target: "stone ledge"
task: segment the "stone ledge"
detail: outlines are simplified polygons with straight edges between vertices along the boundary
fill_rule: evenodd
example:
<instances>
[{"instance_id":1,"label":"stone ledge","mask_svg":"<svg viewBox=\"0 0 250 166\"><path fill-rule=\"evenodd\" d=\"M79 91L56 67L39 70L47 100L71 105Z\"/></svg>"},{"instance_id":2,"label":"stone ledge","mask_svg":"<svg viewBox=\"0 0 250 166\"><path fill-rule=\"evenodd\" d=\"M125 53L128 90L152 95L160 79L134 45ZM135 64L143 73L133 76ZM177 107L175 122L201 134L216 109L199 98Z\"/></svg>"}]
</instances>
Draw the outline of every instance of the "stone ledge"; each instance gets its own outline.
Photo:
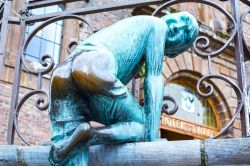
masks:
<instances>
[{"instance_id":1,"label":"stone ledge","mask_svg":"<svg viewBox=\"0 0 250 166\"><path fill-rule=\"evenodd\" d=\"M92 146L90 149L90 156L89 165L98 166L135 166L151 166L182 165L250 165L250 138L245 138L243 139L230 139L208 140L202 141L198 140L184 141L153 142L131 143L116 145L104 145ZM49 146L32 146L30 147L10 145L0 145L0 166L15 165L42 166L49 166L48 155L50 148Z\"/></svg>"}]
</instances>

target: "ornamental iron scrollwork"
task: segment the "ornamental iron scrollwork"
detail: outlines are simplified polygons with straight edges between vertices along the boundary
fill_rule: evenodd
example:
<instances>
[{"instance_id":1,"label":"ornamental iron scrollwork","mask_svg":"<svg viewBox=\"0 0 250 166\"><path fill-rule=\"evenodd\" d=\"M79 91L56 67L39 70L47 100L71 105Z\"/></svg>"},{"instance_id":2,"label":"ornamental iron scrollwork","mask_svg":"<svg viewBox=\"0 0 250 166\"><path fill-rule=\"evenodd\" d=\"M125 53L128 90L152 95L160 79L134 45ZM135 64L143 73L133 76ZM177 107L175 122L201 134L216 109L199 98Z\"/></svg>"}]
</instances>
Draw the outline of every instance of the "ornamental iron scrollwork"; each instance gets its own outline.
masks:
<instances>
[{"instance_id":1,"label":"ornamental iron scrollwork","mask_svg":"<svg viewBox=\"0 0 250 166\"><path fill-rule=\"evenodd\" d=\"M232 30L229 38L224 44L221 48L212 52L206 51L210 46L210 42L208 37L204 36L198 36L193 45L194 52L200 57L202 58L206 58L208 61L208 75L203 76L200 80L198 80L196 88L198 92L199 95L204 98L208 98L212 96L213 94L214 88L212 84L208 83L208 80L213 79L219 79L224 81L228 83L234 90L236 94L237 98L237 105L236 110L233 116L224 128L223 128L215 135L210 138L212 139L217 138L219 137L227 131L231 126L236 118L239 114L242 109L243 105L243 101L242 97L243 95L241 89L228 78L222 75L220 75L212 74L211 69L211 58L215 57L221 54L229 45L233 40L237 32L237 28L236 23L234 19L229 12L226 11L214 2L213 1L205 0L196 1L194 0L172 0L170 1L165 3L155 10L152 15L155 16L161 12L164 9L171 6L182 3L190 2L201 3L212 7L218 10L224 14L231 24ZM200 87L205 87L203 88L207 91L206 92L202 92ZM176 102L172 99L168 98L168 100L169 100L176 104ZM164 104L163 108L168 108L168 106ZM162 112L167 114L170 112L166 111Z\"/></svg>"},{"instance_id":2,"label":"ornamental iron scrollwork","mask_svg":"<svg viewBox=\"0 0 250 166\"><path fill-rule=\"evenodd\" d=\"M230 128L234 121L237 117L242 109L243 105L243 101L242 96L243 96L242 92L239 87L228 78L222 75L210 74L205 76L204 76L198 81L196 89L197 89L199 95L205 98L208 98L212 96L214 88L213 88L212 84L205 82L206 80L215 79L219 79L224 81L228 83L233 89L234 90L237 97L237 105L236 110L233 116L230 120L226 125L226 126L221 129L217 134L210 138L212 139L220 137L223 134ZM203 83L204 83L206 87L204 88L208 91L205 92L202 92L201 89Z\"/></svg>"},{"instance_id":3,"label":"ornamental iron scrollwork","mask_svg":"<svg viewBox=\"0 0 250 166\"><path fill-rule=\"evenodd\" d=\"M161 113L163 113L167 115L174 115L178 110L178 106L176 102L173 97L169 96L163 96L163 101L165 101L165 103L163 103L161 111ZM144 100L140 100L139 103L141 106L144 106ZM171 104L172 109L170 109L170 105L168 104L172 103Z\"/></svg>"},{"instance_id":4,"label":"ornamental iron scrollwork","mask_svg":"<svg viewBox=\"0 0 250 166\"><path fill-rule=\"evenodd\" d=\"M38 74L41 73L42 75L45 74L49 73L53 68L54 64L54 60L53 59L50 55L46 55L42 56L40 62L43 67L47 67L45 69L38 71L33 71L29 69L27 63L25 59L25 53L27 48L29 44L32 39L36 34L38 32L50 24L51 24L58 21L68 19L75 19L81 21L86 24L90 27L91 33L93 33L93 29L89 23L84 19L80 16L74 15L69 14L71 15L66 15L60 16L53 18L50 19L46 21L32 31L27 38L25 42L23 47L22 62L25 69L29 72L34 74ZM44 60L48 59L50 60L50 64L47 64L49 63Z\"/></svg>"},{"instance_id":5,"label":"ornamental iron scrollwork","mask_svg":"<svg viewBox=\"0 0 250 166\"><path fill-rule=\"evenodd\" d=\"M33 30L28 36L23 46L23 53L21 58L22 62L22 64L27 72L35 74L41 79L42 75L48 74L54 67L54 61L52 57L52 56L47 54L42 56L40 59L40 63L44 68L40 70L36 71L29 69L28 64L28 63L25 58L25 53L27 48L29 44L32 39L36 34L38 32L50 24L51 24L58 21L68 19L75 19L81 21L87 25L90 29L91 33L93 33L93 29L91 25L84 19L80 16L69 14L71 15L64 15L52 18L44 22ZM39 85L37 90L32 91L28 93L19 101L15 110L14 124L16 131L17 134L23 142L27 145L32 145L27 141L25 140L20 131L18 123L18 119L20 110L24 103L31 97L37 94L43 94L44 97L42 99L41 97L36 100L35 105L39 110L43 111L47 109L49 104L48 101L49 97L47 93L45 91L41 90L41 85L42 84L38 83ZM78 43L74 41L69 44L67 49L68 53L71 53L71 48L77 44ZM47 99L45 102L45 98Z\"/></svg>"},{"instance_id":6,"label":"ornamental iron scrollwork","mask_svg":"<svg viewBox=\"0 0 250 166\"><path fill-rule=\"evenodd\" d=\"M178 4L189 2L201 3L206 5L211 6L215 8L224 14L231 23L233 29L231 34L230 37L221 48L213 52L208 52L210 53L205 52L201 52L209 48L210 43L208 38L205 36L199 36L195 41L193 45L194 50L197 55L203 58L207 58L208 56L213 57L218 55L224 51L234 38L236 34L237 29L236 28L236 23L234 19L230 14L230 13L226 11L221 7L214 2L207 0L202 0L198 1L194 0L172 0L170 1L165 3L155 10L152 15L155 16L158 14L165 8ZM202 51L199 50L202 49Z\"/></svg>"},{"instance_id":7,"label":"ornamental iron scrollwork","mask_svg":"<svg viewBox=\"0 0 250 166\"><path fill-rule=\"evenodd\" d=\"M48 98L48 94L45 91L41 90L35 90L33 91L32 91L26 94L20 101L17 106L15 110L15 115L14 124L16 131L17 134L20 138L25 144L30 146L31 144L27 141L25 139L22 135L20 131L19 126L18 119L21 108L26 101L31 97L37 94L42 94ZM37 98L35 104L36 108L37 108L41 111L43 111L47 109L49 104L48 101L45 101L45 98Z\"/></svg>"},{"instance_id":8,"label":"ornamental iron scrollwork","mask_svg":"<svg viewBox=\"0 0 250 166\"><path fill-rule=\"evenodd\" d=\"M74 50L72 49L80 43L76 41L73 41L69 43L67 47L67 53L70 54L72 54L70 53Z\"/></svg>"},{"instance_id":9,"label":"ornamental iron scrollwork","mask_svg":"<svg viewBox=\"0 0 250 166\"><path fill-rule=\"evenodd\" d=\"M163 101L169 101L173 103L174 107L170 110L169 109L169 105L166 103L163 104L162 109L162 113L166 114L167 115L174 115L178 110L178 106L175 100L170 96L164 96L163 99Z\"/></svg>"},{"instance_id":10,"label":"ornamental iron scrollwork","mask_svg":"<svg viewBox=\"0 0 250 166\"><path fill-rule=\"evenodd\" d=\"M157 15L161 11L165 8L169 7L173 5L182 3L191 2L204 4L212 7L218 10L224 14L229 21L232 28L230 36L224 44L224 45L217 50L210 52L209 48L210 46L209 38L205 36L199 36L196 40L193 45L194 50L197 55L203 58L208 58L208 69L209 73L200 79L197 84L197 91L202 97L209 98L213 93L214 88L212 84L208 83L208 80L213 79L219 79L224 81L228 83L234 90L237 96L237 107L235 112L233 116L224 128L212 138L217 138L227 131L241 111L243 106L243 95L241 89L228 78L224 76L220 75L216 75L211 73L211 58L220 55L229 45L233 40L237 32L236 23L235 19L231 15L230 13L226 11L218 5L214 1L210 0L202 0L198 1L194 0L170 0L162 5L154 11L153 16ZM28 46L34 36L42 29L48 25L57 21L68 19L75 19L79 20L83 22L89 26L93 33L93 30L88 22L84 20L81 16L69 14L55 17L52 12L51 16L45 15L40 18L33 19L33 22L44 20L48 19L30 33L24 43L23 48L22 46L21 60L23 67L29 72L38 75L40 82L42 75L49 73L53 69L54 65L54 61L51 55L43 55L40 59L40 63L43 68L37 71L32 70L28 67L28 63L25 58L25 53ZM30 143L25 140L21 134L18 123L18 118L21 108L26 101L31 97L35 95L41 94L44 96L37 99L35 105L40 110L46 110L48 107L48 100L48 95L45 91L41 90L41 85L39 85L37 89L28 93L20 100L15 108L14 125L16 129L17 134L25 144L30 145ZM163 100L174 103L174 108L170 111L167 103L163 104L162 112L168 115L172 115L178 110L178 106L172 97L168 96L164 96ZM78 42L73 41L68 45L67 49L68 53L71 53L72 49ZM243 25L243 20L250 11L249 11L242 15L241 21L241 25ZM27 16L28 19L23 19L25 27L27 22L29 22L29 18L33 18L31 16ZM99 9L99 10L90 11L89 13L95 13L104 11ZM109 10L115 10L123 7L114 7ZM206 92L201 91L201 87L205 87ZM240 0L246 4L250 1ZM70 13L80 13L77 11L73 11ZM15 77L19 77L19 75L15 75ZM244 43L246 43L244 38L243 36ZM106 10L108 9L106 5ZM18 93L18 91L16 92L13 93Z\"/></svg>"}]
</instances>

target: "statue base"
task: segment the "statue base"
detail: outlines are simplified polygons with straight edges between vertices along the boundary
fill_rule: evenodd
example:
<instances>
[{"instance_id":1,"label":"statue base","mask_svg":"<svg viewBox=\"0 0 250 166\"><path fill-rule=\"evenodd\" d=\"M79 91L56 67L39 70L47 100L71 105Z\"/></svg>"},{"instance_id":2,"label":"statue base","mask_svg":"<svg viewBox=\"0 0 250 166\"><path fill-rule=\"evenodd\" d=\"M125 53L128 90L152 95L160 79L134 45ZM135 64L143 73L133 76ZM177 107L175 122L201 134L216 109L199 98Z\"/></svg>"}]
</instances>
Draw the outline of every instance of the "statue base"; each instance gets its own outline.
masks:
<instances>
[{"instance_id":1,"label":"statue base","mask_svg":"<svg viewBox=\"0 0 250 166\"><path fill-rule=\"evenodd\" d=\"M229 139L207 140L176 141L156 142L151 142L131 143L115 145L103 145L93 146L89 148L89 160L88 165L93 166L119 166L123 165L130 166L150 166L181 165L246 165L250 164L250 138L242 138L238 139ZM49 166L50 164L48 160L50 148L50 146L28 146L0 145L0 166L11 165L45 166ZM86 165L86 151L71 159L71 163L67 163L67 165L82 165L82 163Z\"/></svg>"}]
</instances>

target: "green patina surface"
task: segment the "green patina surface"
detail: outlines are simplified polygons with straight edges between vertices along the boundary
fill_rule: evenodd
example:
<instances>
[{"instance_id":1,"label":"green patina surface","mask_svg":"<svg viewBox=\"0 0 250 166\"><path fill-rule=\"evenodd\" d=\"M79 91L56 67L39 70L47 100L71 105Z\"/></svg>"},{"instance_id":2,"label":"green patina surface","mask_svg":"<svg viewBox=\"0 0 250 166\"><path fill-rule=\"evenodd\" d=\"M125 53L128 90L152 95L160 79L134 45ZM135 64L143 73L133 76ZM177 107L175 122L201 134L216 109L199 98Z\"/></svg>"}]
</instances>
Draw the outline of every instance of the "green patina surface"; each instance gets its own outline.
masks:
<instances>
[{"instance_id":1,"label":"green patina surface","mask_svg":"<svg viewBox=\"0 0 250 166\"><path fill-rule=\"evenodd\" d=\"M206 148L205 141L203 140L201 140L200 145L201 160L201 164L202 166L206 166L206 151L205 146Z\"/></svg>"},{"instance_id":2,"label":"green patina surface","mask_svg":"<svg viewBox=\"0 0 250 166\"><path fill-rule=\"evenodd\" d=\"M21 149L17 149L17 162L19 166L27 166L28 165L23 158L24 154L23 156L23 151Z\"/></svg>"},{"instance_id":3,"label":"green patina surface","mask_svg":"<svg viewBox=\"0 0 250 166\"><path fill-rule=\"evenodd\" d=\"M92 145L145 141L157 141L159 128L163 94L162 66L164 54L171 58L176 56L191 47L191 46L198 34L198 25L193 16L186 12L181 12L164 16L160 19L152 16L137 16L128 18L120 21L94 34L79 44L69 57L67 61L57 67L52 76L50 90L51 96L49 110L54 144L50 153L50 160L53 165L87 165L88 155L87 148ZM126 86L140 70L143 64L145 64L145 79L144 83L145 91L145 103L142 108L128 90ZM94 129L89 125L89 121L96 121L105 125L105 127Z\"/></svg>"}]
</instances>

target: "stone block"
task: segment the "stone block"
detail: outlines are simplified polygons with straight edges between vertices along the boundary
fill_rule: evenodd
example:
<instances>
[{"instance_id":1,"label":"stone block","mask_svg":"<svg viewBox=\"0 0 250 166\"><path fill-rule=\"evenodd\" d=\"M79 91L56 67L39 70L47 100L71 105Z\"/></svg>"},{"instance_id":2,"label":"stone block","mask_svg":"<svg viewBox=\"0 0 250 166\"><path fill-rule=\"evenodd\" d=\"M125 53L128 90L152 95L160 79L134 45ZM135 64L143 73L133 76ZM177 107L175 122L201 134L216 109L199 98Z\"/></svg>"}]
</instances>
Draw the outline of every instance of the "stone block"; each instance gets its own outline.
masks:
<instances>
[{"instance_id":1,"label":"stone block","mask_svg":"<svg viewBox=\"0 0 250 166\"><path fill-rule=\"evenodd\" d=\"M169 67L166 63L167 62L163 62L163 72L164 78L165 76L167 80L172 74L172 72Z\"/></svg>"},{"instance_id":2,"label":"stone block","mask_svg":"<svg viewBox=\"0 0 250 166\"><path fill-rule=\"evenodd\" d=\"M198 72L201 72L202 68L202 58L198 57L199 56L194 56L194 53L192 57L193 59L194 70Z\"/></svg>"},{"instance_id":3,"label":"stone block","mask_svg":"<svg viewBox=\"0 0 250 166\"><path fill-rule=\"evenodd\" d=\"M184 55L185 53L178 55L175 59L176 62L179 69L180 70L185 70L186 68L184 57Z\"/></svg>"},{"instance_id":4,"label":"stone block","mask_svg":"<svg viewBox=\"0 0 250 166\"><path fill-rule=\"evenodd\" d=\"M201 60L202 67L201 71L202 75L207 75L209 72L208 63L207 59L202 59L202 62Z\"/></svg>"},{"instance_id":5,"label":"stone block","mask_svg":"<svg viewBox=\"0 0 250 166\"><path fill-rule=\"evenodd\" d=\"M168 58L167 61L167 63L169 67L173 74L174 73L176 72L179 71L179 69L176 63L175 59L171 58Z\"/></svg>"},{"instance_id":6,"label":"stone block","mask_svg":"<svg viewBox=\"0 0 250 166\"><path fill-rule=\"evenodd\" d=\"M230 69L224 66L220 65L219 70L220 68L220 73L224 75L229 76L230 74Z\"/></svg>"},{"instance_id":7,"label":"stone block","mask_svg":"<svg viewBox=\"0 0 250 166\"><path fill-rule=\"evenodd\" d=\"M240 129L237 129L233 128L233 137L236 138L241 138L242 137L242 133Z\"/></svg>"},{"instance_id":8,"label":"stone block","mask_svg":"<svg viewBox=\"0 0 250 166\"><path fill-rule=\"evenodd\" d=\"M239 119L235 119L234 124L233 122L233 127L237 129L241 129L241 120Z\"/></svg>"}]
</instances>

